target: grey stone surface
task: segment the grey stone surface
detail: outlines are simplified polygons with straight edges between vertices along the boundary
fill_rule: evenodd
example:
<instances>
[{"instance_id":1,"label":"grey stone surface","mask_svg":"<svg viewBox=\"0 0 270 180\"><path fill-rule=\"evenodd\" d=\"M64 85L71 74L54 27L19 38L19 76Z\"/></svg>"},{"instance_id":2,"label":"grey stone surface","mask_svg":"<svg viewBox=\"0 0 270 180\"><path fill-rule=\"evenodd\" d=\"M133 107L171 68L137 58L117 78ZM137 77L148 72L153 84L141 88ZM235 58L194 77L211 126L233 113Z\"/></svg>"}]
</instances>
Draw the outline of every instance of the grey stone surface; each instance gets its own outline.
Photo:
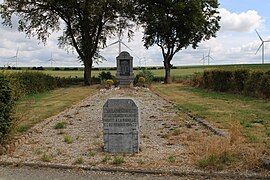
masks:
<instances>
[{"instance_id":1,"label":"grey stone surface","mask_svg":"<svg viewBox=\"0 0 270 180\"><path fill-rule=\"evenodd\" d=\"M119 54L120 55L116 58L117 62L117 66L116 79L119 83L120 87L122 85L128 85L132 83L133 83L134 78L133 67L133 58L128 52L124 51Z\"/></svg>"},{"instance_id":2,"label":"grey stone surface","mask_svg":"<svg viewBox=\"0 0 270 180\"><path fill-rule=\"evenodd\" d=\"M131 99L127 98L113 98L107 100L103 107L103 112L102 116L103 122L103 130L104 148L105 152L122 153L139 153L139 128L140 116L139 109L135 102Z\"/></svg>"}]
</instances>

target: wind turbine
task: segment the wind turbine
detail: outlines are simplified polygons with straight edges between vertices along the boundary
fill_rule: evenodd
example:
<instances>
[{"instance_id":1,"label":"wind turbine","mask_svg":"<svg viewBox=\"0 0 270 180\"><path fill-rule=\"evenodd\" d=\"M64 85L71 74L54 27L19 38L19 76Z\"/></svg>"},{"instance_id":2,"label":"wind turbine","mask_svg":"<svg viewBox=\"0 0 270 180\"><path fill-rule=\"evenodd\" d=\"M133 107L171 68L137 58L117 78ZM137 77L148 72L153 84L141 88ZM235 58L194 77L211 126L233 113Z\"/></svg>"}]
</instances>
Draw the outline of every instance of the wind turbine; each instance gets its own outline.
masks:
<instances>
[{"instance_id":1,"label":"wind turbine","mask_svg":"<svg viewBox=\"0 0 270 180\"><path fill-rule=\"evenodd\" d=\"M132 51L122 40L122 29L124 28L125 24L125 20L121 18L119 18L118 21L118 26L117 24L118 28L117 30L118 32L118 40L115 42L114 42L107 46L108 47L118 43L118 45L119 55L121 52L121 45L123 45L128 48L128 49Z\"/></svg>"},{"instance_id":2,"label":"wind turbine","mask_svg":"<svg viewBox=\"0 0 270 180\"><path fill-rule=\"evenodd\" d=\"M262 43L261 44L257 50L255 54L255 56L262 47L262 64L264 64L264 53L265 49L264 44L266 42L270 42L268 39L268 41L264 41L261 37L257 31L258 30L255 30Z\"/></svg>"},{"instance_id":3,"label":"wind turbine","mask_svg":"<svg viewBox=\"0 0 270 180\"><path fill-rule=\"evenodd\" d=\"M203 58L199 61L201 62L202 60L204 66L205 64L205 57L206 59L204 52L203 54Z\"/></svg>"},{"instance_id":4,"label":"wind turbine","mask_svg":"<svg viewBox=\"0 0 270 180\"><path fill-rule=\"evenodd\" d=\"M108 47L118 43L119 53L120 55L121 51L121 44L122 44L130 50L132 51L131 48L128 47L122 40L121 36L121 32L119 32L118 36L118 40L115 42L114 42L107 46Z\"/></svg>"},{"instance_id":5,"label":"wind turbine","mask_svg":"<svg viewBox=\"0 0 270 180\"><path fill-rule=\"evenodd\" d=\"M16 67L17 69L18 59L19 48L18 46L16 53L16 55L9 58L8 59L16 58Z\"/></svg>"},{"instance_id":6,"label":"wind turbine","mask_svg":"<svg viewBox=\"0 0 270 180\"><path fill-rule=\"evenodd\" d=\"M55 60L53 58L52 51L51 53L51 57L48 61L52 62L51 63L51 67L53 67L53 62L55 62Z\"/></svg>"},{"instance_id":7,"label":"wind turbine","mask_svg":"<svg viewBox=\"0 0 270 180\"><path fill-rule=\"evenodd\" d=\"M207 58L208 64L209 66L210 64L210 59L214 60L210 55L211 49L209 49L208 55L204 57Z\"/></svg>"}]
</instances>

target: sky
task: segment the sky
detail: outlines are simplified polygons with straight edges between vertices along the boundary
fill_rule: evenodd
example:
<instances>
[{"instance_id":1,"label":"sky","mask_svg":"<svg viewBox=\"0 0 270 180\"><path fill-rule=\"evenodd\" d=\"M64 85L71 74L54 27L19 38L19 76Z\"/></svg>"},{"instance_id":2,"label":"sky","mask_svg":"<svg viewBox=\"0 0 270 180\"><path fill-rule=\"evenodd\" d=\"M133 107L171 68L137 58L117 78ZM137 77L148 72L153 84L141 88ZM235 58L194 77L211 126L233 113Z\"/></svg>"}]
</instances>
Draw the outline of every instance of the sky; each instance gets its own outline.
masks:
<instances>
[{"instance_id":1,"label":"sky","mask_svg":"<svg viewBox=\"0 0 270 180\"><path fill-rule=\"evenodd\" d=\"M220 12L221 20L220 22L221 28L217 33L217 37L200 43L198 48L194 49L190 48L184 49L178 52L174 57L171 63L175 66L198 65L208 64L208 60L210 65L233 64L258 64L262 63L262 53L261 49L255 54L261 43L261 41L255 31L256 29L264 41L270 40L270 0L219 0L220 5L218 11ZM53 33L45 45L34 38L26 38L25 34L16 30L16 22L14 22L15 28L11 28L0 25L0 67L7 66L16 66L16 54L18 50L17 61L17 67L31 67L35 66L52 67L79 67L83 65L78 60L76 51L67 53L65 49L59 49L57 39L62 32ZM122 45L122 51L128 51L133 57L134 67L143 66L163 66L163 61L160 47L154 46L147 49L143 46L142 38L143 36L142 29L135 32L133 39L129 42L127 37L122 37L123 41L130 49ZM94 67L115 67L118 54L118 44L107 47L101 51L101 55L107 60L99 64L94 64ZM270 63L270 43L265 42L265 63ZM108 40L107 45L119 40L115 37ZM4 1L0 0L0 4ZM210 51L210 58L208 58Z\"/></svg>"}]
</instances>

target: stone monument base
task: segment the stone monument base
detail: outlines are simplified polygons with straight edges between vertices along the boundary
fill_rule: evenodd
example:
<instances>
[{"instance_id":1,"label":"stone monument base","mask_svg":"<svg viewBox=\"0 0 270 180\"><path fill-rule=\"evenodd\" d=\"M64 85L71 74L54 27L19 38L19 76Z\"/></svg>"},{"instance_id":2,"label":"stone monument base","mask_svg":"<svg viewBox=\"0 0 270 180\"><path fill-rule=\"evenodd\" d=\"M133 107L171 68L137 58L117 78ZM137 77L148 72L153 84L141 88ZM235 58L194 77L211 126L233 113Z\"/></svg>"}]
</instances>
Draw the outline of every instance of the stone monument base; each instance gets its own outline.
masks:
<instances>
[{"instance_id":1,"label":"stone monument base","mask_svg":"<svg viewBox=\"0 0 270 180\"><path fill-rule=\"evenodd\" d=\"M131 84L131 82L132 84L134 80L134 76L116 76L116 79L118 83L119 81L119 86L127 86Z\"/></svg>"}]
</instances>

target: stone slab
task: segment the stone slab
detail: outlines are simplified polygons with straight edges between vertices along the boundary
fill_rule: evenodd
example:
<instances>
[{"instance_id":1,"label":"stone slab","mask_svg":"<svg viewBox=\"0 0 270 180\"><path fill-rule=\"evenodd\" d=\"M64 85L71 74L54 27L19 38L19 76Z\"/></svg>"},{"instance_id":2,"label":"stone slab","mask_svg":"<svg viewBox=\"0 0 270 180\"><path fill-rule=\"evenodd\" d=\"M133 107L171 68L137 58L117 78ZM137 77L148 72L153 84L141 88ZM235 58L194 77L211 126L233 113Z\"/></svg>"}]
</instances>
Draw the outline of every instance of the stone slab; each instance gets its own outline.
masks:
<instances>
[{"instance_id":1,"label":"stone slab","mask_svg":"<svg viewBox=\"0 0 270 180\"><path fill-rule=\"evenodd\" d=\"M107 100L103 107L103 112L102 116L103 122L103 129L104 149L106 152L121 153L139 153L139 138L140 116L139 109L137 105L133 99L127 98L113 98Z\"/></svg>"}]
</instances>

